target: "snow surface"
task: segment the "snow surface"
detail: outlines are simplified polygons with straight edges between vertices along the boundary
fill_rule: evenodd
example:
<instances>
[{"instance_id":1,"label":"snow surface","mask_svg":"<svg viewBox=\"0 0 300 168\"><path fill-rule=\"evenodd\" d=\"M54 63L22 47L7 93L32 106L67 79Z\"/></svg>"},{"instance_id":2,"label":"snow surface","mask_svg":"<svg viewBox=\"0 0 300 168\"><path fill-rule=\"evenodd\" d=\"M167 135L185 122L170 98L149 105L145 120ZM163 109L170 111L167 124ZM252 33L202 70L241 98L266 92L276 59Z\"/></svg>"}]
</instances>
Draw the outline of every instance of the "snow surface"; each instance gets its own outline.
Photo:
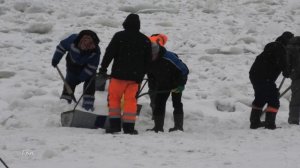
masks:
<instances>
[{"instance_id":1,"label":"snow surface","mask_svg":"<svg viewBox=\"0 0 300 168\"><path fill-rule=\"evenodd\" d=\"M0 156L9 167L18 168L117 168L151 168L158 167L171 168L194 167L217 168L297 168L300 164L299 156L300 144L300 127L287 125L288 110L290 91L281 100L281 106L276 122L280 129L274 130L249 130L250 105L253 99L253 90L248 78L248 72L255 58L262 50L265 44L274 40L284 31L291 31L299 36L300 14L299 0L152 0L145 1L141 0L50 0L0 0L0 72ZM139 135L135 136L120 134L115 135L105 134L101 128L96 130L60 127L60 113L72 109L73 106L66 105L59 100L63 84L57 72L51 65L51 59L57 44L66 36L84 29L91 29L97 32L101 40L100 46L103 53L115 32L122 30L122 22L130 12L139 13L141 21L141 31L147 35L161 32L167 34L169 38L166 48L179 54L180 58L186 62L190 69L189 79L183 97L185 115L184 126L185 132L162 133L158 134L144 131L153 126L148 96L141 97L138 102L144 106L136 124ZM107 114L106 92L96 92L96 114ZM167 106L165 130L173 126L171 101ZM76 91L76 98L83 92L80 85ZM282 88L287 88L291 82L287 79ZM59 66L65 70L64 58ZM282 79L281 75L276 83L279 84Z\"/></svg>"}]
</instances>

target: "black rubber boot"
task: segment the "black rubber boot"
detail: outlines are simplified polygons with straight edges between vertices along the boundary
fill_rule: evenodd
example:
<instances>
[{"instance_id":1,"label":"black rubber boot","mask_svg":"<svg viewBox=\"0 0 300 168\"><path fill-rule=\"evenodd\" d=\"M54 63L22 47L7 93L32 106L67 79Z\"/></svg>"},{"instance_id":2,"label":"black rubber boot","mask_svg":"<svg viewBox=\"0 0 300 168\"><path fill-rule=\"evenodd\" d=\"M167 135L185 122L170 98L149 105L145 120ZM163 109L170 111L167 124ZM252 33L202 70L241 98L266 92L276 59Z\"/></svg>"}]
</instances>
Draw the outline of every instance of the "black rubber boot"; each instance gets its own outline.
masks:
<instances>
[{"instance_id":1,"label":"black rubber boot","mask_svg":"<svg viewBox=\"0 0 300 168\"><path fill-rule=\"evenodd\" d=\"M119 118L109 118L109 126L110 124L109 128L106 129L106 133L111 133L111 134L119 132L121 132L121 119Z\"/></svg>"},{"instance_id":2,"label":"black rubber boot","mask_svg":"<svg viewBox=\"0 0 300 168\"><path fill-rule=\"evenodd\" d=\"M125 134L137 135L138 133L138 131L134 129L135 123L124 123L122 124L124 133Z\"/></svg>"},{"instance_id":3,"label":"black rubber boot","mask_svg":"<svg viewBox=\"0 0 300 168\"><path fill-rule=\"evenodd\" d=\"M164 122L164 116L153 116L154 120L154 122L155 126L151 129L147 129L146 131L153 131L157 133L160 132L164 132L163 128Z\"/></svg>"},{"instance_id":4,"label":"black rubber boot","mask_svg":"<svg viewBox=\"0 0 300 168\"><path fill-rule=\"evenodd\" d=\"M267 129L272 129L272 130L276 129L276 125L275 123L277 112L266 112L265 127Z\"/></svg>"},{"instance_id":5,"label":"black rubber boot","mask_svg":"<svg viewBox=\"0 0 300 168\"><path fill-rule=\"evenodd\" d=\"M264 122L261 122L260 118L262 114L262 110L254 109L252 107L252 110L250 116L250 129L258 129L256 128L264 127Z\"/></svg>"},{"instance_id":6,"label":"black rubber boot","mask_svg":"<svg viewBox=\"0 0 300 168\"><path fill-rule=\"evenodd\" d=\"M183 123L184 115L182 114L178 114L174 115L174 127L169 129L169 132L178 131L183 131Z\"/></svg>"}]
</instances>

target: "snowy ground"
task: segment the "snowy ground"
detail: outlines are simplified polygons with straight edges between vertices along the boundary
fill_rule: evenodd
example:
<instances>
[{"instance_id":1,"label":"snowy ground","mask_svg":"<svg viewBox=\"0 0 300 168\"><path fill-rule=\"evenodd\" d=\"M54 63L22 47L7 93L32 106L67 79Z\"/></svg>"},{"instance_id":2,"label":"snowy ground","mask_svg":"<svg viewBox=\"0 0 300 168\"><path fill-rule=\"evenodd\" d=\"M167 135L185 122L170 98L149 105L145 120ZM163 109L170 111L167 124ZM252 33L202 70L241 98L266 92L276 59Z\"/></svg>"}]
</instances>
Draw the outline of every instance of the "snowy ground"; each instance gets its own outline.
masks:
<instances>
[{"instance_id":1,"label":"snowy ground","mask_svg":"<svg viewBox=\"0 0 300 168\"><path fill-rule=\"evenodd\" d=\"M175 0L151 0L147 1L137 0L101 0L96 1L62 0L41 1L35 0L0 0L0 94L0 157L12 168L66 168L70 167L77 168L120 167L124 168L157 167L171 168L192 167L219 168L261 168L292 168L299 167L300 127L287 125L288 107L290 92L281 99L281 105L276 124L282 128L275 130L249 130L250 105L253 99L253 90L248 78L248 71L255 58L262 50L265 44L273 40L284 31L291 31L299 36L300 14L300 5L298 0ZM63 128L60 124L60 113L71 109L72 107L62 104L59 99L62 87L62 82L57 72L51 65L51 59L56 46L60 40L72 33L76 33L83 29L91 29L96 31L101 40L100 46L103 53L108 43L115 32L122 30L121 24L130 12L138 12L141 20L141 31L147 35L161 32L168 35L169 40L166 46L169 50L176 52L187 64L191 70L183 98L185 114L184 132L164 133L157 134L144 131L153 126L150 115L149 98L145 96L139 99L143 109L136 125L139 135L133 136L120 134L116 135L106 135L102 129L94 130L74 128ZM97 107L95 113L106 114L106 92L96 92ZM165 130L173 126L171 101L167 107ZM82 93L81 87L77 87L76 98ZM291 81L287 80L282 88L288 87ZM61 69L65 69L64 60L60 64ZM277 81L278 85L282 79L281 75Z\"/></svg>"}]
</instances>

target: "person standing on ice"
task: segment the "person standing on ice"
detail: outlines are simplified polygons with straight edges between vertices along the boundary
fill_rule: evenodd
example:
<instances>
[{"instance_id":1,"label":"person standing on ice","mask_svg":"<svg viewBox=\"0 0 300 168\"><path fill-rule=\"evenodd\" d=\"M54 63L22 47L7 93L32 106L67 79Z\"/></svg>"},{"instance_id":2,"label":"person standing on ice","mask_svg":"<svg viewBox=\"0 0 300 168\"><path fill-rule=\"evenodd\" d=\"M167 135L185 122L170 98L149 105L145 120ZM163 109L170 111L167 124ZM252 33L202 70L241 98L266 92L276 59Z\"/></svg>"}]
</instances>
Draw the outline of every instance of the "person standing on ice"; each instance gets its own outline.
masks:
<instances>
[{"instance_id":1,"label":"person standing on ice","mask_svg":"<svg viewBox=\"0 0 300 168\"><path fill-rule=\"evenodd\" d=\"M287 46L287 52L289 63L290 77L292 81L291 86L291 90L292 94L291 99L289 106L289 112L288 123L290 124L294 124L299 125L300 109L300 36L296 36L290 40Z\"/></svg>"},{"instance_id":2,"label":"person standing on ice","mask_svg":"<svg viewBox=\"0 0 300 168\"><path fill-rule=\"evenodd\" d=\"M252 110L250 116L250 129L256 129L263 126L267 129L276 129L276 125L275 122L277 113L280 106L279 97L279 92L276 86L275 82L282 71L283 77L288 77L287 59L286 52L286 46L288 42L294 35L290 32L285 32L275 40L275 42L268 43L264 48L263 52L257 56L250 70L249 74L250 80L253 86L254 90L255 99L252 103ZM262 114L262 110L265 104L267 104L265 121L264 125L259 118Z\"/></svg>"},{"instance_id":3,"label":"person standing on ice","mask_svg":"<svg viewBox=\"0 0 300 168\"><path fill-rule=\"evenodd\" d=\"M129 14L123 23L124 31L117 32L113 37L107 48L101 64L101 68L99 70L99 75L106 75L107 69L113 59L114 60L111 71L111 77L108 89L108 95L109 117L110 127L106 129L106 133L115 133L121 131L121 122L124 134L138 134L137 130L134 129L137 111L137 101L136 96L139 85L143 80L151 60L151 43L147 36L146 36L140 32L140 20L138 14ZM121 115L121 99L124 94L124 102L123 115Z\"/></svg>"},{"instance_id":4,"label":"person standing on ice","mask_svg":"<svg viewBox=\"0 0 300 168\"><path fill-rule=\"evenodd\" d=\"M182 96L182 92L184 89L187 81L189 70L187 66L181 61L175 53L168 51L162 46L156 43L152 43L152 61L149 70L147 74L148 75L149 87L155 94L155 99L151 98L151 100L154 105L152 108L153 110L153 114L154 126L152 129L148 129L148 131L160 132L164 132L163 126L164 126L165 113L166 109L166 103L169 96L172 95L172 101L174 109L173 113L174 121L174 127L169 129L169 132L176 131L183 131L183 120L184 118L183 105L181 100ZM167 91L165 92L155 93L160 91Z\"/></svg>"},{"instance_id":5,"label":"person standing on ice","mask_svg":"<svg viewBox=\"0 0 300 168\"><path fill-rule=\"evenodd\" d=\"M96 33L90 30L83 30L78 34L73 34L61 41L57 47L52 59L52 66L56 67L66 52L67 52L66 61L66 71L67 71L65 79L74 93L76 86L83 82L84 82L84 86L83 90L87 90L86 91L83 96L83 100L82 107L86 110L94 111L94 104L95 84L95 80L93 77L96 73L100 60L100 49L98 45L100 41ZM65 87L64 87L60 98L67 100L69 104L72 102L72 96L67 91Z\"/></svg>"},{"instance_id":6,"label":"person standing on ice","mask_svg":"<svg viewBox=\"0 0 300 168\"><path fill-rule=\"evenodd\" d=\"M151 43L155 43L161 46L165 46L166 42L167 44L168 37L164 34L161 33L157 34L152 34L149 38L151 42ZM154 109L155 105L154 102L156 95L157 94L149 94L150 100L150 106L152 109L152 119L154 119L153 114ZM153 80L148 80L148 84L149 92L151 92L155 90L155 85Z\"/></svg>"}]
</instances>

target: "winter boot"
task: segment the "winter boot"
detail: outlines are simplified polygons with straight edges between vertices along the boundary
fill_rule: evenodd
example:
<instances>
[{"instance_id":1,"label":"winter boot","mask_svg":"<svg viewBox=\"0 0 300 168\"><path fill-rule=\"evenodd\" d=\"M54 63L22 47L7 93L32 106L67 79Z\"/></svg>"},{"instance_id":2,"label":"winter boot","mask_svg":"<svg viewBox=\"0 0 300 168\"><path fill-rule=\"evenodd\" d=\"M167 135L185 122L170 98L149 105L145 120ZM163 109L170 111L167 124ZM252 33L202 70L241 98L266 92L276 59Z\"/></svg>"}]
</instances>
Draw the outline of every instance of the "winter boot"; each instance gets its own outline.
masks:
<instances>
[{"instance_id":1,"label":"winter boot","mask_svg":"<svg viewBox=\"0 0 300 168\"><path fill-rule=\"evenodd\" d=\"M276 129L276 125L275 123L277 112L266 112L265 127L267 129Z\"/></svg>"},{"instance_id":2,"label":"winter boot","mask_svg":"<svg viewBox=\"0 0 300 168\"><path fill-rule=\"evenodd\" d=\"M183 131L183 118L184 118L183 114L175 114L174 117L174 127L169 129L169 132L178 131Z\"/></svg>"},{"instance_id":3,"label":"winter boot","mask_svg":"<svg viewBox=\"0 0 300 168\"><path fill-rule=\"evenodd\" d=\"M253 109L253 107L250 115L250 129L256 129L264 126L264 124L265 123L261 122L260 118L262 114L262 110L257 109Z\"/></svg>"},{"instance_id":4,"label":"winter boot","mask_svg":"<svg viewBox=\"0 0 300 168\"><path fill-rule=\"evenodd\" d=\"M122 124L123 128L124 134L137 135L138 133L138 131L134 129L135 123L124 123Z\"/></svg>"},{"instance_id":5,"label":"winter boot","mask_svg":"<svg viewBox=\"0 0 300 168\"><path fill-rule=\"evenodd\" d=\"M119 132L121 132L121 119L119 118L109 118L109 126L110 124L109 128L106 129L106 133L111 133L111 134Z\"/></svg>"},{"instance_id":6,"label":"winter boot","mask_svg":"<svg viewBox=\"0 0 300 168\"><path fill-rule=\"evenodd\" d=\"M164 122L164 116L153 116L154 120L154 122L155 126L151 129L147 129L146 131L154 131L156 133L160 132L164 132L163 128Z\"/></svg>"}]
</instances>

